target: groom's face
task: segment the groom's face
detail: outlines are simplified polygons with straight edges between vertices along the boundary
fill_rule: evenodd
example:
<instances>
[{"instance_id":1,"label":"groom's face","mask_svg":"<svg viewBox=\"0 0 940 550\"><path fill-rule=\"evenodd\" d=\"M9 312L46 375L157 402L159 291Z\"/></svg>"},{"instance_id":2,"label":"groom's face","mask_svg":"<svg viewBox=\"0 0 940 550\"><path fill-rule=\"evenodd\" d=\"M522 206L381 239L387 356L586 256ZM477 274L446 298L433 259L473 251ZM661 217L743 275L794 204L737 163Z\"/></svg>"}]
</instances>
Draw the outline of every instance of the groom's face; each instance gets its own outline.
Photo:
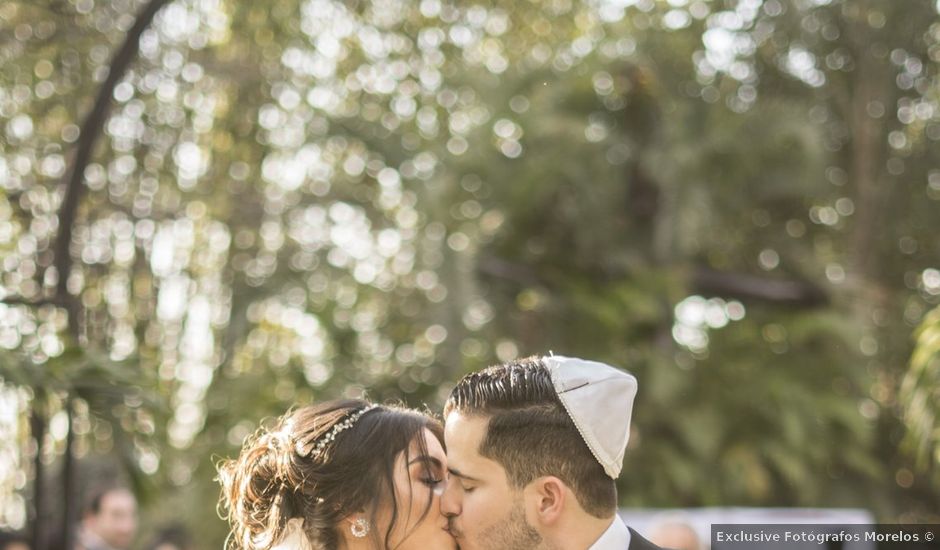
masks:
<instances>
[{"instance_id":1,"label":"groom's face","mask_svg":"<svg viewBox=\"0 0 940 550\"><path fill-rule=\"evenodd\" d=\"M505 469L498 463L479 454L480 445L486 435L487 419L479 416L469 416L453 411L446 419L445 430L449 477L441 503L442 512L449 518L449 529L462 550L523 550L539 548L542 538L526 519L523 491L510 486Z\"/></svg>"}]
</instances>

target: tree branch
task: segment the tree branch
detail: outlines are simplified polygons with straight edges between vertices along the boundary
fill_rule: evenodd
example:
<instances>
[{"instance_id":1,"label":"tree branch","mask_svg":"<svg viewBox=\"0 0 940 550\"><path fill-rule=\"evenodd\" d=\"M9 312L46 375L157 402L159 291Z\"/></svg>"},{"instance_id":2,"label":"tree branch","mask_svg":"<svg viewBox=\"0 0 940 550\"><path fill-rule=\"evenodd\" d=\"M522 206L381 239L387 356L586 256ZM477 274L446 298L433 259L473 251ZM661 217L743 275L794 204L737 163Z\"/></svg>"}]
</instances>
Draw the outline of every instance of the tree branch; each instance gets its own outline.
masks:
<instances>
[{"instance_id":1,"label":"tree branch","mask_svg":"<svg viewBox=\"0 0 940 550\"><path fill-rule=\"evenodd\" d=\"M52 305L61 306L65 305L58 296L49 297L45 297L37 299L28 299L17 296L10 296L0 299L0 303L8 305L24 305L36 307L46 305Z\"/></svg>"},{"instance_id":2,"label":"tree branch","mask_svg":"<svg viewBox=\"0 0 940 550\"><path fill-rule=\"evenodd\" d=\"M83 183L85 170L91 159L94 148L108 115L114 90L137 55L139 48L139 40L144 30L149 26L157 12L166 4L169 0L151 0L140 12L133 27L129 30L124 42L112 59L108 76L98 92L92 109L83 122L72 166L70 167L65 194L59 214L59 229L54 248L54 264L59 275L57 290L57 297L66 304L69 317L69 329L73 336L77 337L77 301L73 300L68 293L67 284L72 264L70 248L78 207L85 190Z\"/></svg>"},{"instance_id":3,"label":"tree branch","mask_svg":"<svg viewBox=\"0 0 940 550\"><path fill-rule=\"evenodd\" d=\"M828 303L828 296L822 288L807 281L761 277L751 274L719 271L699 266L693 270L689 288L696 293L733 298L745 301L757 301L802 307L817 307Z\"/></svg>"},{"instance_id":4,"label":"tree branch","mask_svg":"<svg viewBox=\"0 0 940 550\"><path fill-rule=\"evenodd\" d=\"M73 339L73 345L77 345L79 338L79 300L68 292L68 281L72 265L70 248L79 205L85 192L84 174L109 113L114 90L138 54L141 35L150 25L156 14L170 0L150 0L139 13L132 28L128 32L121 46L112 59L107 77L99 89L92 108L82 125L76 151L68 175L64 198L58 216L59 230L54 246L54 265L59 276L56 292L56 300L64 304L67 312L69 332ZM74 492L74 479L73 440L71 426L67 443L64 477L66 481L63 519L64 549L71 550L74 545L72 526L76 521L76 496ZM37 545L37 550L45 550L45 540ZM42 529L41 520L37 529Z\"/></svg>"},{"instance_id":5,"label":"tree branch","mask_svg":"<svg viewBox=\"0 0 940 550\"><path fill-rule=\"evenodd\" d=\"M736 299L744 301L754 301L808 308L821 306L828 303L828 295L822 288L810 282L792 279L782 279L763 277L746 273L717 271L703 266L697 266L692 270L688 283L690 292ZM526 264L492 256L479 258L478 272L485 276L506 280L525 286L551 286L539 274L537 270ZM629 277L629 273L622 269L612 268L604 271L605 277L611 279Z\"/></svg>"}]
</instances>

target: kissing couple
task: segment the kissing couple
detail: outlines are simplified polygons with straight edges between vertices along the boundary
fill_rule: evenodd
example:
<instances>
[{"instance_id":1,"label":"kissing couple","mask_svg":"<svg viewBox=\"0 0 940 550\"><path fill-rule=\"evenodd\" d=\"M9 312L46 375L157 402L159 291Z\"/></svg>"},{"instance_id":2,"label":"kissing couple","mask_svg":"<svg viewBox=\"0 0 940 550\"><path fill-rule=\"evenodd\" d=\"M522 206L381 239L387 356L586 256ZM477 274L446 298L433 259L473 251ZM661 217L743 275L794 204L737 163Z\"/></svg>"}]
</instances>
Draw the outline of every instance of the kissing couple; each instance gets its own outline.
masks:
<instances>
[{"instance_id":1,"label":"kissing couple","mask_svg":"<svg viewBox=\"0 0 940 550\"><path fill-rule=\"evenodd\" d=\"M637 384L632 375L602 363L558 356L524 358L467 375L456 384L445 405L442 423L424 412L352 399L329 401L300 408L283 416L272 430L263 430L246 441L237 459L225 461L218 467L223 490L220 508L232 528L226 547L241 550L643 550L658 548L624 524L617 514L616 480L622 467Z\"/></svg>"}]
</instances>

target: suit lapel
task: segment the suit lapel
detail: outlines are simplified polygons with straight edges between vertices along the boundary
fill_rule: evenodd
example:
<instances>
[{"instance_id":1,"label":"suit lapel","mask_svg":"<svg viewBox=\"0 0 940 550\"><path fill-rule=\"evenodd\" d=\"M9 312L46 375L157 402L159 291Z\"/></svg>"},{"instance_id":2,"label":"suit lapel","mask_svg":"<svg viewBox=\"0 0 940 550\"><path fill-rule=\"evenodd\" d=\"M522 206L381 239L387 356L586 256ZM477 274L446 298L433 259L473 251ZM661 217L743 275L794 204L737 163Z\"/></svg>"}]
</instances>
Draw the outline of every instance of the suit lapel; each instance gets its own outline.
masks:
<instances>
[{"instance_id":1,"label":"suit lapel","mask_svg":"<svg viewBox=\"0 0 940 550\"><path fill-rule=\"evenodd\" d=\"M628 527L631 535L629 550L663 550L643 537L633 529Z\"/></svg>"}]
</instances>

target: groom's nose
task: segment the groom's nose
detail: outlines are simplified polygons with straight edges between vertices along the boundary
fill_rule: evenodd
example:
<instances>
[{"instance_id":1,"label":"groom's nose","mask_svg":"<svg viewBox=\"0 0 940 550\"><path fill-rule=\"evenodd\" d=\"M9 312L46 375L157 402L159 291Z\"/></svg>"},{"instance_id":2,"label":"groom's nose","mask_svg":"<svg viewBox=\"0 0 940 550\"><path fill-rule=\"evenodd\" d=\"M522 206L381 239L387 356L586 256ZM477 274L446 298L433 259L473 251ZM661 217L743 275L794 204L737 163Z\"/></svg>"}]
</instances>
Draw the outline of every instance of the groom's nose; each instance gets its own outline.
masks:
<instances>
[{"instance_id":1,"label":"groom's nose","mask_svg":"<svg viewBox=\"0 0 940 550\"><path fill-rule=\"evenodd\" d=\"M440 505L442 514L448 517L459 515L461 511L459 489L459 482L455 479L451 477L445 481L444 491L441 496Z\"/></svg>"}]
</instances>

